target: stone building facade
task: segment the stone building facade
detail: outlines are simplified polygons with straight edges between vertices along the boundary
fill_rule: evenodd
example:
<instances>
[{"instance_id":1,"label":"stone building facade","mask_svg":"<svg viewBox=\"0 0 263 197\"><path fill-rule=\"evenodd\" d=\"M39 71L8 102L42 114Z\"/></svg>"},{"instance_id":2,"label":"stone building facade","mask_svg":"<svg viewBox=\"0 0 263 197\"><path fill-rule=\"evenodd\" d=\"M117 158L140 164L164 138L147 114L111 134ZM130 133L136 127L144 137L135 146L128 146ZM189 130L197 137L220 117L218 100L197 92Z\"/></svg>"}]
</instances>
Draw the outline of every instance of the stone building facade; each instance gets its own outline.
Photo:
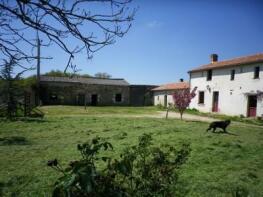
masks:
<instances>
[{"instance_id":1,"label":"stone building facade","mask_svg":"<svg viewBox=\"0 0 263 197\"><path fill-rule=\"evenodd\" d=\"M40 81L40 98L43 105L79 105L100 106L130 106L128 105L136 106L151 105L153 101L152 95L146 91L152 89L153 86L149 86L149 88L145 88L148 86L137 86L135 85L131 86L128 82L123 79L111 79L91 78L73 77L75 78L61 77L55 77L41 76ZM147 99L146 99L145 95L149 95Z\"/></svg>"}]
</instances>

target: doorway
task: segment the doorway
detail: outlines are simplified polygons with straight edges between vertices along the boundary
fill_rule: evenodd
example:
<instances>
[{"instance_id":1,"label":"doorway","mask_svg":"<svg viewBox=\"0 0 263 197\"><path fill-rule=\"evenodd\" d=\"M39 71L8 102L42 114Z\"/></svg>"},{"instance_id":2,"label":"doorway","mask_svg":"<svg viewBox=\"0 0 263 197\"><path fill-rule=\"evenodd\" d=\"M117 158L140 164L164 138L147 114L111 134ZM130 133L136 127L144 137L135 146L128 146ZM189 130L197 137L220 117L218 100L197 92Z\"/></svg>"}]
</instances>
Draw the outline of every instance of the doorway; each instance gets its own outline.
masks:
<instances>
[{"instance_id":1,"label":"doorway","mask_svg":"<svg viewBox=\"0 0 263 197\"><path fill-rule=\"evenodd\" d=\"M218 112L219 111L218 106L219 97L219 93L220 92L216 91L214 92L213 93L213 97L212 108L212 112Z\"/></svg>"},{"instance_id":2,"label":"doorway","mask_svg":"<svg viewBox=\"0 0 263 197\"><path fill-rule=\"evenodd\" d=\"M92 94L91 97L91 104L92 106L96 106L98 102L98 95L96 94Z\"/></svg>"},{"instance_id":3,"label":"doorway","mask_svg":"<svg viewBox=\"0 0 263 197\"><path fill-rule=\"evenodd\" d=\"M83 94L79 94L78 97L78 105L83 106L85 103L85 95Z\"/></svg>"},{"instance_id":4,"label":"doorway","mask_svg":"<svg viewBox=\"0 0 263 197\"><path fill-rule=\"evenodd\" d=\"M248 96L248 109L247 116L250 117L254 117L256 116L257 102L257 96L255 95L252 95Z\"/></svg>"},{"instance_id":5,"label":"doorway","mask_svg":"<svg viewBox=\"0 0 263 197\"><path fill-rule=\"evenodd\" d=\"M167 95L164 95L164 107L167 107Z\"/></svg>"}]
</instances>

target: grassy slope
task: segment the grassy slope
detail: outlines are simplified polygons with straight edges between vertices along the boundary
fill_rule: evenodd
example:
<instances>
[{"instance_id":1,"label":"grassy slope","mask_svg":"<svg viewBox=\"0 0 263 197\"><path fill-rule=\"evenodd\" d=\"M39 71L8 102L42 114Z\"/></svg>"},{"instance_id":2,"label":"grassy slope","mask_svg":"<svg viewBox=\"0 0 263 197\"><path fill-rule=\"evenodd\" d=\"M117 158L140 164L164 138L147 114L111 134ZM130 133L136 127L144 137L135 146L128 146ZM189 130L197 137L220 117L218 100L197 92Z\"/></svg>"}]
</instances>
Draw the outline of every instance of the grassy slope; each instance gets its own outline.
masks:
<instances>
[{"instance_id":1,"label":"grassy slope","mask_svg":"<svg viewBox=\"0 0 263 197\"><path fill-rule=\"evenodd\" d=\"M44 196L50 193L50 189L52 185L57 177L56 173L46 166L46 161L50 159L57 158L66 165L69 160L75 159L79 156L76 150L76 145L98 135L106 138L114 144L115 152L110 153L116 157L121 150L125 147L136 143L137 137L144 133L152 133L157 145L167 143L177 146L186 140L191 143L192 150L191 155L187 163L180 172L178 190L182 196L231 196L231 191L240 188L247 190L254 196L263 196L262 190L263 186L263 133L262 128L254 128L249 126L231 125L228 131L238 135L214 134L204 132L207 127L207 123L193 122L188 122L176 120L172 120L141 118L136 119L127 118L95 117L77 114L78 108L70 107L66 107L65 112L62 107L50 109L45 108L50 112L43 121L30 121L0 122L0 138L14 136L18 136L25 137L26 140L24 144L12 144L8 145L0 141L0 187L5 197L14 194L21 196ZM108 113L107 108L98 108L98 110L94 109L94 113ZM62 117L63 114L74 113L79 116ZM139 108L134 109L128 108L129 113L137 113ZM123 113L120 108L115 108L117 113ZM123 135L123 132L127 132L127 136ZM114 111L114 107L109 109Z\"/></svg>"}]
</instances>

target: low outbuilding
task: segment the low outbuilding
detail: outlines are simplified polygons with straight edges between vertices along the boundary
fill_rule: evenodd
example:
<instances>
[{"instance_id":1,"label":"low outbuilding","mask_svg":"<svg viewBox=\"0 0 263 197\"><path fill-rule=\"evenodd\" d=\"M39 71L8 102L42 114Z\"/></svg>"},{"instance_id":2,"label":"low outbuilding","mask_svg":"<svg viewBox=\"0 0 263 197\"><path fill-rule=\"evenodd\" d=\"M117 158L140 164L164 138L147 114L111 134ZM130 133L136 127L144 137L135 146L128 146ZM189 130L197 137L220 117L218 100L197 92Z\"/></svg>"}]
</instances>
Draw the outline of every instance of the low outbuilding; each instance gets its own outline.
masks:
<instances>
[{"instance_id":1,"label":"low outbuilding","mask_svg":"<svg viewBox=\"0 0 263 197\"><path fill-rule=\"evenodd\" d=\"M190 87L189 83L188 82L184 82L181 78L180 82L175 83L171 83L165 84L151 90L154 92L154 105L160 105L166 107L170 104L169 103L173 104L173 96L172 96L175 91L185 89L189 89Z\"/></svg>"}]
</instances>

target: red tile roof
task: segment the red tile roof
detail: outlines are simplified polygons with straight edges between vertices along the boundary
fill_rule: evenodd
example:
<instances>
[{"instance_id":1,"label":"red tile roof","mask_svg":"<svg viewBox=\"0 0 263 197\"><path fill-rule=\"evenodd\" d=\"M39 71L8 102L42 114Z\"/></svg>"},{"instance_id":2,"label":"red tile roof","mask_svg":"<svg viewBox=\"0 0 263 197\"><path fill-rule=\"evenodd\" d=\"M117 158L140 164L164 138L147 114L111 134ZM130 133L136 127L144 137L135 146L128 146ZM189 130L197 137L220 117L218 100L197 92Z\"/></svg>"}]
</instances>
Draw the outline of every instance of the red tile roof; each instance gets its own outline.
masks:
<instances>
[{"instance_id":1,"label":"red tile roof","mask_svg":"<svg viewBox=\"0 0 263 197\"><path fill-rule=\"evenodd\" d=\"M175 83L165 84L151 90L155 91L159 91L170 90L174 90L185 89L190 88L190 84L187 82L177 82L179 83Z\"/></svg>"},{"instance_id":2,"label":"red tile roof","mask_svg":"<svg viewBox=\"0 0 263 197\"><path fill-rule=\"evenodd\" d=\"M248 64L257 63L262 62L263 64L263 53L261 53L257 54L248 56L240 57L228 60L222 61L220 61L204 65L201 66L193 69L188 72L190 72L205 71L203 70L215 69L229 67L241 65Z\"/></svg>"}]
</instances>

